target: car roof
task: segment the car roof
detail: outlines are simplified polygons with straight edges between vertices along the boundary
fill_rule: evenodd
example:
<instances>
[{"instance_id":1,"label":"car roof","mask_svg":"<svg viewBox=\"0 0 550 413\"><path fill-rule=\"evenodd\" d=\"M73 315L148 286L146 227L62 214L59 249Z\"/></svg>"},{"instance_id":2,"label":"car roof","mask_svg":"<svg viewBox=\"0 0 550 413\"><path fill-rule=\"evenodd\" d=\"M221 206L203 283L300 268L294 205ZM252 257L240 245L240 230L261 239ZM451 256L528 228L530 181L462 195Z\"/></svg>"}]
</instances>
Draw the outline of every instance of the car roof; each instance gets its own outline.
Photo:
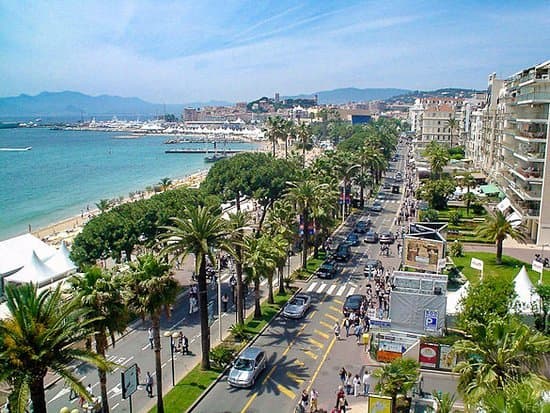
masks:
<instances>
[{"instance_id":1,"label":"car roof","mask_svg":"<svg viewBox=\"0 0 550 413\"><path fill-rule=\"evenodd\" d=\"M381 263L380 262L380 260L376 259L369 259L366 261L366 265L375 264Z\"/></svg>"},{"instance_id":2,"label":"car roof","mask_svg":"<svg viewBox=\"0 0 550 413\"><path fill-rule=\"evenodd\" d=\"M309 299L310 297L310 296L304 293L298 293L300 294L296 294L294 298L296 298Z\"/></svg>"},{"instance_id":3,"label":"car roof","mask_svg":"<svg viewBox=\"0 0 550 413\"><path fill-rule=\"evenodd\" d=\"M263 350L257 347L249 347L243 351L239 357L239 358L248 359L252 360L256 358L259 353L263 352Z\"/></svg>"}]
</instances>

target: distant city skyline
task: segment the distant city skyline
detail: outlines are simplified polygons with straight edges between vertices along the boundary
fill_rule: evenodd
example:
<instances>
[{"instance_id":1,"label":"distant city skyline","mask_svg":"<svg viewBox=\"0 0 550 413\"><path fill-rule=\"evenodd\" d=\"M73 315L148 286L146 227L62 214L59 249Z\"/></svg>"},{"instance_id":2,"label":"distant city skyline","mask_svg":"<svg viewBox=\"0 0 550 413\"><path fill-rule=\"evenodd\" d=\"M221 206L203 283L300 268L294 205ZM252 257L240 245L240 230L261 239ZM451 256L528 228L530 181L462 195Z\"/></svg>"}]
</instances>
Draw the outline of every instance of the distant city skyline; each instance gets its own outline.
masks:
<instances>
[{"instance_id":1,"label":"distant city skyline","mask_svg":"<svg viewBox=\"0 0 550 413\"><path fill-rule=\"evenodd\" d=\"M177 103L208 100L247 101L263 96L292 95L346 87L369 88L396 88L430 90L445 87L486 88L488 75L495 71L499 77L506 77L524 68L549 59L550 29L550 3L542 1L463 1L459 2L421 1L280 1L95 1L91 2L61 1L48 2L0 0L0 96L34 95L44 91L74 90L91 95L135 96L154 103Z\"/></svg>"}]
</instances>

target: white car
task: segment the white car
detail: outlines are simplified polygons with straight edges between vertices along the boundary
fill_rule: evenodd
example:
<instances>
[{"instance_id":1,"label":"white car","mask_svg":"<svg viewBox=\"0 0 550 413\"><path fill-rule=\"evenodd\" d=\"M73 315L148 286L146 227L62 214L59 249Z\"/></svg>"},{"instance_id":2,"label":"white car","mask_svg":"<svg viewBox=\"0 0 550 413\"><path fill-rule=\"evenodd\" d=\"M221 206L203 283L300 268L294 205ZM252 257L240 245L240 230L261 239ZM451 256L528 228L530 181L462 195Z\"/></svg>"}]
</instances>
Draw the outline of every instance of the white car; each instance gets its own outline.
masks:
<instances>
[{"instance_id":1,"label":"white car","mask_svg":"<svg viewBox=\"0 0 550 413\"><path fill-rule=\"evenodd\" d=\"M311 298L308 294L299 293L292 298L285 306L282 313L284 317L297 319L303 317L306 313L311 305Z\"/></svg>"}]
</instances>

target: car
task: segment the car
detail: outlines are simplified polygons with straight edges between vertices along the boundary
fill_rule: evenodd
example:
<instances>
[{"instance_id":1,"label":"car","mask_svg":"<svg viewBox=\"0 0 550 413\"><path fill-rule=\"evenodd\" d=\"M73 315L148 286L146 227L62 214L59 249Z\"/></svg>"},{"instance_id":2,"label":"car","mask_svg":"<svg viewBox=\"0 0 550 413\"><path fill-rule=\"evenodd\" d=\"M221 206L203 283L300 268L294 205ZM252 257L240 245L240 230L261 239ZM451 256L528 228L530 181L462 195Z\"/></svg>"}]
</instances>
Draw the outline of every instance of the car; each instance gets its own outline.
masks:
<instances>
[{"instance_id":1,"label":"car","mask_svg":"<svg viewBox=\"0 0 550 413\"><path fill-rule=\"evenodd\" d=\"M328 260L321 264L321 265L317 271L317 276L320 278L325 278L330 279L334 277L339 271L339 265L333 260Z\"/></svg>"},{"instance_id":2,"label":"car","mask_svg":"<svg viewBox=\"0 0 550 413\"><path fill-rule=\"evenodd\" d=\"M298 319L303 317L311 306L311 297L308 295L303 293L299 293L289 300L289 302L283 307L282 315L287 318L291 318Z\"/></svg>"},{"instance_id":3,"label":"car","mask_svg":"<svg viewBox=\"0 0 550 413\"><path fill-rule=\"evenodd\" d=\"M389 231L384 231L380 233L379 240L380 244L393 244L395 241L395 237L393 233Z\"/></svg>"},{"instance_id":4,"label":"car","mask_svg":"<svg viewBox=\"0 0 550 413\"><path fill-rule=\"evenodd\" d=\"M397 172L394 178L395 181L397 182L401 182L403 179L402 174L399 172Z\"/></svg>"},{"instance_id":5,"label":"car","mask_svg":"<svg viewBox=\"0 0 550 413\"><path fill-rule=\"evenodd\" d=\"M338 261L346 261L350 258L351 254L351 250L349 245L345 243L342 243L338 245L335 255L335 259Z\"/></svg>"},{"instance_id":6,"label":"car","mask_svg":"<svg viewBox=\"0 0 550 413\"><path fill-rule=\"evenodd\" d=\"M384 189L386 190L391 189L391 185L387 182L384 182L383 186L383 190Z\"/></svg>"},{"instance_id":7,"label":"car","mask_svg":"<svg viewBox=\"0 0 550 413\"><path fill-rule=\"evenodd\" d=\"M228 377L228 382L231 386L244 388L253 386L257 378L266 367L267 361L267 357L265 351L257 347L249 347L243 351L232 364Z\"/></svg>"},{"instance_id":8,"label":"car","mask_svg":"<svg viewBox=\"0 0 550 413\"><path fill-rule=\"evenodd\" d=\"M356 233L352 232L347 236L345 243L351 246L356 246L360 244L359 238Z\"/></svg>"},{"instance_id":9,"label":"car","mask_svg":"<svg viewBox=\"0 0 550 413\"><path fill-rule=\"evenodd\" d=\"M351 312L359 313L361 306L366 299L366 296L359 294L354 294L346 297L343 307L343 313L344 317L348 317Z\"/></svg>"},{"instance_id":10,"label":"car","mask_svg":"<svg viewBox=\"0 0 550 413\"><path fill-rule=\"evenodd\" d=\"M366 233L367 232L369 227L370 227L370 220L368 221L361 220L356 223L354 231L357 233L362 234Z\"/></svg>"},{"instance_id":11,"label":"car","mask_svg":"<svg viewBox=\"0 0 550 413\"><path fill-rule=\"evenodd\" d=\"M382 264L380 260L376 259L368 259L366 262L364 270L364 275L367 276L371 277L373 275L373 271L377 269L382 267Z\"/></svg>"},{"instance_id":12,"label":"car","mask_svg":"<svg viewBox=\"0 0 550 413\"><path fill-rule=\"evenodd\" d=\"M370 230L366 233L364 241L366 243L377 243L379 238L377 233L374 231Z\"/></svg>"},{"instance_id":13,"label":"car","mask_svg":"<svg viewBox=\"0 0 550 413\"><path fill-rule=\"evenodd\" d=\"M379 213L380 211L381 213L383 208L381 203L377 201L375 201L370 208L370 211Z\"/></svg>"}]
</instances>

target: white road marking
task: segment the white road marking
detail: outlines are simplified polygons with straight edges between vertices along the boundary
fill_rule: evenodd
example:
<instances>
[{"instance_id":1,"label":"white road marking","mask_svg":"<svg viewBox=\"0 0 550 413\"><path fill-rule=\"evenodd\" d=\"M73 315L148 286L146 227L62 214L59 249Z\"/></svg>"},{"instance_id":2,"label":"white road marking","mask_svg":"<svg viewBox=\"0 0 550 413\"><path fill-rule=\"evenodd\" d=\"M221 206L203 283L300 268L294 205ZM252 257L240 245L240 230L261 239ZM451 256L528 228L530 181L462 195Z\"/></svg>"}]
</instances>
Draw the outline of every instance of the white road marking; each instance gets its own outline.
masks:
<instances>
[{"instance_id":1,"label":"white road marking","mask_svg":"<svg viewBox=\"0 0 550 413\"><path fill-rule=\"evenodd\" d=\"M110 410L115 410L120 404L121 403L116 403L115 405L110 408Z\"/></svg>"},{"instance_id":2,"label":"white road marking","mask_svg":"<svg viewBox=\"0 0 550 413\"><path fill-rule=\"evenodd\" d=\"M356 289L353 287L351 287L350 290L349 290L347 295L350 296L348 295L353 295Z\"/></svg>"},{"instance_id":3,"label":"white road marking","mask_svg":"<svg viewBox=\"0 0 550 413\"><path fill-rule=\"evenodd\" d=\"M317 286L317 282L313 282L308 288L306 291L306 292L310 292Z\"/></svg>"},{"instance_id":4,"label":"white road marking","mask_svg":"<svg viewBox=\"0 0 550 413\"><path fill-rule=\"evenodd\" d=\"M336 288L336 284L332 284L328 289L326 292L326 294L332 294L333 290Z\"/></svg>"},{"instance_id":5,"label":"white road marking","mask_svg":"<svg viewBox=\"0 0 550 413\"><path fill-rule=\"evenodd\" d=\"M68 388L62 388L56 395L46 402L48 403L48 404L61 397L69 393L70 391L70 389Z\"/></svg>"},{"instance_id":6,"label":"white road marking","mask_svg":"<svg viewBox=\"0 0 550 413\"><path fill-rule=\"evenodd\" d=\"M321 292L325 289L326 285L325 283L322 283L317 291L317 293L323 293Z\"/></svg>"},{"instance_id":7,"label":"white road marking","mask_svg":"<svg viewBox=\"0 0 550 413\"><path fill-rule=\"evenodd\" d=\"M336 296L341 296L343 293L346 287L345 285L343 286L341 286L338 290L336 294Z\"/></svg>"}]
</instances>

